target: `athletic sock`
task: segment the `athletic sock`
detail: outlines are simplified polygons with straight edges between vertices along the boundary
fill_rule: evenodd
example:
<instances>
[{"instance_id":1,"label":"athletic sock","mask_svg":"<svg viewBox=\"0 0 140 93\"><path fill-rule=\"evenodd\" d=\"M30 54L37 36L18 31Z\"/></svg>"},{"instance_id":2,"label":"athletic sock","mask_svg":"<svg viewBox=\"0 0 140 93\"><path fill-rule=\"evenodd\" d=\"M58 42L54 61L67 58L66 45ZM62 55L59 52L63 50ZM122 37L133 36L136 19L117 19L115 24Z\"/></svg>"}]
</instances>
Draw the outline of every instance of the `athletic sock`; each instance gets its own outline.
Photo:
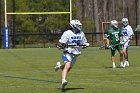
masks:
<instances>
[{"instance_id":1,"label":"athletic sock","mask_svg":"<svg viewBox=\"0 0 140 93\"><path fill-rule=\"evenodd\" d=\"M115 62L112 62L113 68L116 68Z\"/></svg>"}]
</instances>

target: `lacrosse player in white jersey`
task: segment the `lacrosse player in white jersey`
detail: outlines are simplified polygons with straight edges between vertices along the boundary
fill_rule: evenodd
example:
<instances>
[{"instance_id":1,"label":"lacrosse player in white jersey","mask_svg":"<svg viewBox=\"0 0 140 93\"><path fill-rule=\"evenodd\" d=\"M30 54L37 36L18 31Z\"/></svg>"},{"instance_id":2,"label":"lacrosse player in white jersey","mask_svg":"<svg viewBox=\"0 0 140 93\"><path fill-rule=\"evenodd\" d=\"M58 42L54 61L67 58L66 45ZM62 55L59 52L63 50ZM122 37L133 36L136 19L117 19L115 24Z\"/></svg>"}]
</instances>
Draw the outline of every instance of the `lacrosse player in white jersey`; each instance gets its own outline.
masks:
<instances>
[{"instance_id":1,"label":"lacrosse player in white jersey","mask_svg":"<svg viewBox=\"0 0 140 93\"><path fill-rule=\"evenodd\" d=\"M130 26L127 18L123 18L122 21L122 26L123 24L122 28L123 40L122 42L121 42L123 46L124 58L125 59L124 63L124 67L125 67L129 66L128 57L128 49L130 45L130 39L132 39L132 37L134 34L131 26Z\"/></svg>"},{"instance_id":2,"label":"lacrosse player in white jersey","mask_svg":"<svg viewBox=\"0 0 140 93\"><path fill-rule=\"evenodd\" d=\"M82 49L87 47L88 45L89 47L89 43L87 43L87 40L84 33L80 30L82 30L82 25L80 21L78 20L71 20L70 23L70 30L65 31L61 37L59 41L60 43L59 48L63 49L63 53L62 57L64 64L65 65L61 65L60 62L57 62L55 67L55 71L59 71L57 70L62 69L62 79L61 88L63 91L66 84L67 86L68 81L66 80L68 72L69 72L72 67L75 63L77 58L81 53L81 51Z\"/></svg>"}]
</instances>

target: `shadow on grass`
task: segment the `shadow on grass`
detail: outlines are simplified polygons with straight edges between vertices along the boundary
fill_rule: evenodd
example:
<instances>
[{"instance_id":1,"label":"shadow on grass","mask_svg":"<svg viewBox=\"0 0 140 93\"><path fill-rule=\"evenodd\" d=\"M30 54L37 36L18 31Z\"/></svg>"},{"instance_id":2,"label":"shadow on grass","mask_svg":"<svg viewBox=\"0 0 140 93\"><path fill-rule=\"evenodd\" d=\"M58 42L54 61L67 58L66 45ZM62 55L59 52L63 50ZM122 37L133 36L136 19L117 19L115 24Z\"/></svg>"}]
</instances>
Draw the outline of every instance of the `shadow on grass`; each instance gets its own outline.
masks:
<instances>
[{"instance_id":1,"label":"shadow on grass","mask_svg":"<svg viewBox=\"0 0 140 93\"><path fill-rule=\"evenodd\" d=\"M119 66L118 66L115 68L124 68ZM109 67L103 67L106 68L112 68L113 69L111 66Z\"/></svg>"},{"instance_id":2,"label":"shadow on grass","mask_svg":"<svg viewBox=\"0 0 140 93\"><path fill-rule=\"evenodd\" d=\"M42 82L46 82L55 83L59 83L61 82L50 80L45 80L33 78L22 77L16 76L4 76L2 77L9 78L17 79L30 80Z\"/></svg>"},{"instance_id":3,"label":"shadow on grass","mask_svg":"<svg viewBox=\"0 0 140 93\"><path fill-rule=\"evenodd\" d=\"M62 90L59 88L57 89L60 90L63 92L69 91L72 90L76 90L85 89L83 88L66 88Z\"/></svg>"},{"instance_id":4,"label":"shadow on grass","mask_svg":"<svg viewBox=\"0 0 140 93\"><path fill-rule=\"evenodd\" d=\"M109 67L103 67L106 68L113 68L111 66Z\"/></svg>"}]
</instances>

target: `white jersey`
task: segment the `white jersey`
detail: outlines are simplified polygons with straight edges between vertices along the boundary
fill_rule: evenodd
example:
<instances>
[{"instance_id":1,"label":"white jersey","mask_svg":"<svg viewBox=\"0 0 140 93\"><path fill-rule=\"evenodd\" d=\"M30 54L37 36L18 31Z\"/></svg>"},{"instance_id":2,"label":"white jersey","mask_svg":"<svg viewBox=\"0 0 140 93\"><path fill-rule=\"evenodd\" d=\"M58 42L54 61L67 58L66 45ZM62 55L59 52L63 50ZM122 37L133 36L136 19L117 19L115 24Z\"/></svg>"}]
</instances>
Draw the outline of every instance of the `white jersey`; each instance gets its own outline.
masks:
<instances>
[{"instance_id":1,"label":"white jersey","mask_svg":"<svg viewBox=\"0 0 140 93\"><path fill-rule=\"evenodd\" d=\"M87 40L84 33L83 32L79 32L81 33L75 34L72 30L68 30L64 32L59 41L61 43L65 43L69 45L79 45L77 44L84 45L87 41ZM77 55L81 54L82 46L78 46L80 47L69 47L64 49L64 51L67 51L68 53Z\"/></svg>"},{"instance_id":2,"label":"white jersey","mask_svg":"<svg viewBox=\"0 0 140 93\"><path fill-rule=\"evenodd\" d=\"M129 40L132 35L134 35L132 28L130 25L125 26L127 27L122 27L123 40L126 41L131 41Z\"/></svg>"}]
</instances>

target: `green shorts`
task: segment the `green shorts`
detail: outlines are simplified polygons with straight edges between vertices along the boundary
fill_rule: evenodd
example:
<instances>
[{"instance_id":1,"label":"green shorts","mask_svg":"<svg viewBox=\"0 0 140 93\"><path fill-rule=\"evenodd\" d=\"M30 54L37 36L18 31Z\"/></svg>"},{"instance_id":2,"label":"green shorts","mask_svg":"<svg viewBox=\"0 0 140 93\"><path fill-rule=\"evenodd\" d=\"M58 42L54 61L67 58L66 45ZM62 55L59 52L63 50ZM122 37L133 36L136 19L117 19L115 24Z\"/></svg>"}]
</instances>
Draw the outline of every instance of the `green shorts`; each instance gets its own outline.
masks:
<instances>
[{"instance_id":1,"label":"green shorts","mask_svg":"<svg viewBox=\"0 0 140 93\"><path fill-rule=\"evenodd\" d=\"M118 52L122 51L122 45L118 45L112 48L111 49L111 55L114 56L115 55L115 51L118 50Z\"/></svg>"}]
</instances>

